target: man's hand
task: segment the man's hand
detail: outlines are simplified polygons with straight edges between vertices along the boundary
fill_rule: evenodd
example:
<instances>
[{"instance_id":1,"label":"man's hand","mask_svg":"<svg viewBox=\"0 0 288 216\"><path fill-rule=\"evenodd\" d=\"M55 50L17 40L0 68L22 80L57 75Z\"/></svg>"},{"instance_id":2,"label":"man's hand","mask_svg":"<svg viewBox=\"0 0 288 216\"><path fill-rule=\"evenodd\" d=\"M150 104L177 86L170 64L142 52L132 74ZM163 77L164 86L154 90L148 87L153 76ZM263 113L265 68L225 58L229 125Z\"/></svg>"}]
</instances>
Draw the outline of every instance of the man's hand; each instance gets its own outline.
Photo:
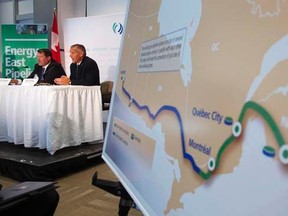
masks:
<instances>
[{"instance_id":1,"label":"man's hand","mask_svg":"<svg viewBox=\"0 0 288 216\"><path fill-rule=\"evenodd\" d=\"M8 84L13 85L18 85L18 80L16 79L11 79L10 83Z\"/></svg>"},{"instance_id":2,"label":"man's hand","mask_svg":"<svg viewBox=\"0 0 288 216\"><path fill-rule=\"evenodd\" d=\"M71 80L66 76L62 76L59 78L54 79L54 82L58 85L70 85L71 84Z\"/></svg>"}]
</instances>

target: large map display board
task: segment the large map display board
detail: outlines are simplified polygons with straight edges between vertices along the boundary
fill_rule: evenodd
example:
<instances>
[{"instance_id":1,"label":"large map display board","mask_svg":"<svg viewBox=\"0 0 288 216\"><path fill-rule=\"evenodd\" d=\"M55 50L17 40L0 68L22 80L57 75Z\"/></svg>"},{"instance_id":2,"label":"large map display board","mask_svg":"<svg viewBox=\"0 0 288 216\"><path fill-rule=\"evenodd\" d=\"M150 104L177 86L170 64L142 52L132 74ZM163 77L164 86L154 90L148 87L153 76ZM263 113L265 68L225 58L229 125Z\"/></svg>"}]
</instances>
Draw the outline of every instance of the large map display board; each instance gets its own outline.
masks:
<instances>
[{"instance_id":1,"label":"large map display board","mask_svg":"<svg viewBox=\"0 0 288 216\"><path fill-rule=\"evenodd\" d=\"M288 2L280 0L240 0L236 1L226 0L209 1L192 0L188 1L154 0L145 1L131 0L127 14L125 36L122 42L117 81L114 90L103 152L103 158L119 178L145 215L268 215L287 215L288 185L288 97Z\"/></svg>"}]
</instances>

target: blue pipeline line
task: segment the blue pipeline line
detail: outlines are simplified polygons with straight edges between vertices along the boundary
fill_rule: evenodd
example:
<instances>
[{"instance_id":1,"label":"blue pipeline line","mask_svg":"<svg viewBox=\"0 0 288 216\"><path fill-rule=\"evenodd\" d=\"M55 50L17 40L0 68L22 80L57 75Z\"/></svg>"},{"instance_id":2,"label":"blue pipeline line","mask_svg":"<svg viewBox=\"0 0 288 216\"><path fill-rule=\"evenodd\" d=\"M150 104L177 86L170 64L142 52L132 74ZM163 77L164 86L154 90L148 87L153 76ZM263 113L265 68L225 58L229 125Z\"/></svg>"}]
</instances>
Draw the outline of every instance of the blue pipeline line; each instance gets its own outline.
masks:
<instances>
[{"instance_id":1,"label":"blue pipeline line","mask_svg":"<svg viewBox=\"0 0 288 216\"><path fill-rule=\"evenodd\" d=\"M139 105L137 101L133 98L133 100L131 96L126 89L122 86L122 89L125 94L130 100L130 102L134 104L139 110L145 110L148 114L151 119L155 120L159 114L163 111L169 111L174 112L179 122L181 138L182 148L183 157L191 162L192 167L196 173L200 174L200 169L196 164L194 159L191 155L186 152L183 128L183 125L181 117L179 112L175 107L166 105L162 106L156 113L155 115L152 114L148 106L146 105L142 105L144 106Z\"/></svg>"}]
</instances>

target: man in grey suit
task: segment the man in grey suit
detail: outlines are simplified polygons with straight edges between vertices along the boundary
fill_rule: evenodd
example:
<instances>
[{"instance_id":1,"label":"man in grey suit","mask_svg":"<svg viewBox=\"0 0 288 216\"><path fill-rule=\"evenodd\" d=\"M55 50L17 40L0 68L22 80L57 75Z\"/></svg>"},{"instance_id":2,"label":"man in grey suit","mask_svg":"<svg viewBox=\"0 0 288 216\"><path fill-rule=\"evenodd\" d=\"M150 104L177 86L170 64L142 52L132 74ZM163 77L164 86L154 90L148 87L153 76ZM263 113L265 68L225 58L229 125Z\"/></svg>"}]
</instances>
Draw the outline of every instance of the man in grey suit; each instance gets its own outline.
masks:
<instances>
[{"instance_id":1,"label":"man in grey suit","mask_svg":"<svg viewBox=\"0 0 288 216\"><path fill-rule=\"evenodd\" d=\"M70 57L72 61L71 65L70 66L70 74L71 72L70 78L66 76L62 76L61 78L57 78L54 80L56 84L63 85L83 85L85 86L100 85L99 70L97 63L92 59L86 55L86 50L84 46L80 44L75 44L70 47Z\"/></svg>"}]
</instances>

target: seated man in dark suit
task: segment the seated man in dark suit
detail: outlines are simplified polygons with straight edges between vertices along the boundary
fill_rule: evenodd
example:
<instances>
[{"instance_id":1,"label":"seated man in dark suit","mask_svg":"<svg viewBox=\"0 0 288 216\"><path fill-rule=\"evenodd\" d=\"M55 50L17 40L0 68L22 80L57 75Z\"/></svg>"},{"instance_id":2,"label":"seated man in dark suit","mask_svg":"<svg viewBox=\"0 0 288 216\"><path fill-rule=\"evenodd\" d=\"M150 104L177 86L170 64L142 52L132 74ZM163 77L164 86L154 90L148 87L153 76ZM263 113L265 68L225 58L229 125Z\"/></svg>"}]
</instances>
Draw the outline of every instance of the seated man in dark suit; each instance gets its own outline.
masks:
<instances>
[{"instance_id":1,"label":"seated man in dark suit","mask_svg":"<svg viewBox=\"0 0 288 216\"><path fill-rule=\"evenodd\" d=\"M55 84L54 81L55 78L58 78L66 74L61 64L55 61L52 57L52 53L50 49L46 49L45 48L37 50L37 59L38 63L34 65L34 69L30 75L29 74L28 78L33 78L38 77L38 82L36 83L44 83L51 84L51 85ZM13 79L10 84L21 84L18 80Z\"/></svg>"},{"instance_id":2,"label":"seated man in dark suit","mask_svg":"<svg viewBox=\"0 0 288 216\"><path fill-rule=\"evenodd\" d=\"M30 74L28 78L34 78L35 74L39 77L38 83L44 83L55 84L54 81L55 78L58 78L66 74L61 64L55 61L52 57L52 53L50 49L39 49L37 54L38 64L35 64L33 72Z\"/></svg>"},{"instance_id":3,"label":"seated man in dark suit","mask_svg":"<svg viewBox=\"0 0 288 216\"><path fill-rule=\"evenodd\" d=\"M72 62L70 66L70 78L66 76L62 76L61 78L57 78L54 80L56 84L61 85L83 85L85 86L100 85L99 70L97 63L92 59L90 57L86 56L86 50L84 46L80 44L75 44L70 47L70 57L72 60Z\"/></svg>"}]
</instances>

